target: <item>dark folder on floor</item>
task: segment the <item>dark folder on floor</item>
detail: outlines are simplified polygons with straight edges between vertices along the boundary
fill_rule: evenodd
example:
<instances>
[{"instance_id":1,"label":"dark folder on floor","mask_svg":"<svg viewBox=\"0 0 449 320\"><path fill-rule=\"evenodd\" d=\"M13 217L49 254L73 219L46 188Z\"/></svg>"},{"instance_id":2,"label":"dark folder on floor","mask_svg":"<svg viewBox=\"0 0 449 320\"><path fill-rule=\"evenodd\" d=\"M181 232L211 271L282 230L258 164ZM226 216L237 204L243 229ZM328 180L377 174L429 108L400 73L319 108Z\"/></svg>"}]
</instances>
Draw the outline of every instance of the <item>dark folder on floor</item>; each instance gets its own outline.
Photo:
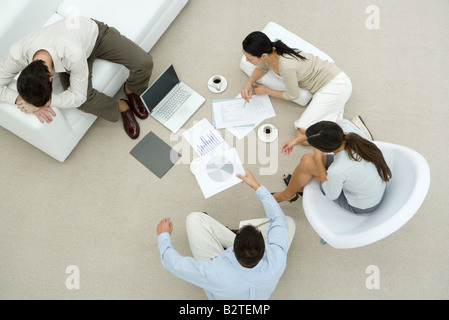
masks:
<instances>
[{"instance_id":1,"label":"dark folder on floor","mask_svg":"<svg viewBox=\"0 0 449 320\"><path fill-rule=\"evenodd\" d=\"M180 159L181 155L173 149L156 135L151 131L131 150L130 154L132 155L145 166L157 176L160 178Z\"/></svg>"}]
</instances>

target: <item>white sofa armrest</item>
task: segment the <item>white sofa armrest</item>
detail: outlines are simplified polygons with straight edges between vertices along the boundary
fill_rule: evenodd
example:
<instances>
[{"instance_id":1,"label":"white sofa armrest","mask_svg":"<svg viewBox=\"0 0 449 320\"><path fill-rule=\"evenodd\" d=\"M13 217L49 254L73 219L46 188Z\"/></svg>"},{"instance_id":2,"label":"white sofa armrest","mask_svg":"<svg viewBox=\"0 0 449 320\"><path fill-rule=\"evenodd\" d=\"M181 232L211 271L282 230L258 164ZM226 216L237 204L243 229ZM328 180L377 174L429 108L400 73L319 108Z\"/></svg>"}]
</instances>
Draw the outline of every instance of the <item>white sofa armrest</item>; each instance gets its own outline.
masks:
<instances>
[{"instance_id":1,"label":"white sofa armrest","mask_svg":"<svg viewBox=\"0 0 449 320\"><path fill-rule=\"evenodd\" d=\"M80 140L87 129L83 132L76 132L69 124L63 112L57 108L53 108L56 114L52 122L48 124L46 123L42 124L34 114L24 114L13 105L0 103L0 125L57 160L63 163L67 157ZM96 117L91 115L86 114L87 119L90 123L89 127L95 121Z\"/></svg>"}]
</instances>

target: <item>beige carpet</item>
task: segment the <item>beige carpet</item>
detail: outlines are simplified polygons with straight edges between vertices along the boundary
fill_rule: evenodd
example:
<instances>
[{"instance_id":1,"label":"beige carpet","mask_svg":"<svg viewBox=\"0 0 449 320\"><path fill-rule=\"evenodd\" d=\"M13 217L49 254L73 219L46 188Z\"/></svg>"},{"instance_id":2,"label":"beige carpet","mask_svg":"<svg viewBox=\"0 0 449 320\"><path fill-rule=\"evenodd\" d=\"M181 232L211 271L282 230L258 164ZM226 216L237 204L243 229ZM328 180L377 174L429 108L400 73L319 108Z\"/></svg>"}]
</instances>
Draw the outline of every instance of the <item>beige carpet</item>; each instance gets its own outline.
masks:
<instances>
[{"instance_id":1,"label":"beige carpet","mask_svg":"<svg viewBox=\"0 0 449 320\"><path fill-rule=\"evenodd\" d=\"M242 41L249 32L262 29L269 21L274 21L295 33L330 55L353 81L353 94L346 106L345 117L350 119L357 114L361 114L377 140L404 145L421 153L429 163L431 171L431 185L427 198L418 212L403 228L379 242L358 249L340 250L322 244L305 217L300 200L293 204L282 203L285 214L291 216L297 224L296 234L289 252L287 267L271 299L447 299L449 295L449 246L447 240L449 183L447 178L449 101L449 19L449 2L445 0L398 0L394 1L328 0L269 0L191 0L152 50L155 66L152 82L171 62L175 65L181 79L208 99L184 128L205 117L211 119L211 99L236 97L247 77L239 68ZM162 267L157 247L156 226L163 217L171 217L174 223L173 243L182 255L190 255L185 229L185 216L192 211L205 211L230 227L237 227L239 220L263 216L263 210L252 190L244 185L238 185L206 200L187 164L177 164L160 180L128 153L150 130L174 147L182 142L180 135L173 135L153 119L140 121L142 133L137 141L129 140L120 125L98 119L64 163L58 162L4 129L0 127L0 299L206 299L203 290L173 276ZM273 192L283 189L282 174L293 170L302 155L311 149L298 146L291 156L279 155L280 145L294 134L292 120L298 118L304 109L292 103L272 98L277 116L268 121L280 129L278 144L266 157L256 139L244 146L242 156L245 167L252 170L259 182ZM224 93L214 94L207 89L207 81L214 73L227 77L228 87ZM66 288L67 266L78 266L81 288L72 290ZM379 29L367 29L367 6L376 4L380 12ZM371 264L379 268L380 289L366 288L367 268ZM183 159L191 160L194 151L183 152ZM263 175L261 168L272 172Z\"/></svg>"}]
</instances>

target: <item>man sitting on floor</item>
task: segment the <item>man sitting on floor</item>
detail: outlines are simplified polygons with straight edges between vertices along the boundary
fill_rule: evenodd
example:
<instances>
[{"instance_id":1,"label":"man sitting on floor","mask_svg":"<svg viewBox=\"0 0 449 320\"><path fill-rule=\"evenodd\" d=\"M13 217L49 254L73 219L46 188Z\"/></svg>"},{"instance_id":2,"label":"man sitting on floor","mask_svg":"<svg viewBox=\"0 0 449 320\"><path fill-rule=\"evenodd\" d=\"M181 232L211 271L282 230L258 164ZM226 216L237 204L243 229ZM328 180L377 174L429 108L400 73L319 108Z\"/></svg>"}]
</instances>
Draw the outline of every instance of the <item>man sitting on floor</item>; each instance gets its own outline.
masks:
<instances>
[{"instance_id":1,"label":"man sitting on floor","mask_svg":"<svg viewBox=\"0 0 449 320\"><path fill-rule=\"evenodd\" d=\"M158 244L163 266L172 273L180 278L204 289L208 298L224 300L230 299L253 300L269 299L285 269L289 244L293 238L295 227L293 220L286 217L277 202L265 187L259 185L250 171L246 170L246 177L238 175L245 183L254 189L265 210L270 226L268 230L266 243L261 232L254 225L245 225L235 232L230 230L207 214L202 212L191 213L187 218L187 231L190 245L194 258L181 256L172 245L171 236L173 225L169 218L163 219L157 227Z\"/></svg>"}]
</instances>

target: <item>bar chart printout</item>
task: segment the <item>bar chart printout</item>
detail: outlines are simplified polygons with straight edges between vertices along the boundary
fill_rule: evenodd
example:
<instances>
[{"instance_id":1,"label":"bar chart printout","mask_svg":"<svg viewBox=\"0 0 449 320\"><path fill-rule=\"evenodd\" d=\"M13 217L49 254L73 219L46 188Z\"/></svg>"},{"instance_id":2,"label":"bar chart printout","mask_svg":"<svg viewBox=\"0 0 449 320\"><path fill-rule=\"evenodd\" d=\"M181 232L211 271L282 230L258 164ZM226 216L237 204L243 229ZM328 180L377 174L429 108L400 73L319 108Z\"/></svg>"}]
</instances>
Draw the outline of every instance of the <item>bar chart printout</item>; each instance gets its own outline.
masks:
<instances>
[{"instance_id":1,"label":"bar chart printout","mask_svg":"<svg viewBox=\"0 0 449 320\"><path fill-rule=\"evenodd\" d=\"M190 168L197 180L203 194L206 199L241 182L241 180L235 174L245 175L245 171L235 148L229 148L226 142L208 120L205 118L183 133L183 137L188 141L191 146L200 156L192 161Z\"/></svg>"},{"instance_id":2,"label":"bar chart printout","mask_svg":"<svg viewBox=\"0 0 449 320\"><path fill-rule=\"evenodd\" d=\"M208 130L208 132L207 132L200 137L200 142L196 147L198 153L202 156L208 153L214 149L222 143L217 139L212 131Z\"/></svg>"},{"instance_id":3,"label":"bar chart printout","mask_svg":"<svg viewBox=\"0 0 449 320\"><path fill-rule=\"evenodd\" d=\"M222 144L224 140L215 128L211 125L209 121L205 118L196 124L191 128L183 133L184 138L185 138L196 152L202 157L210 152Z\"/></svg>"}]
</instances>

